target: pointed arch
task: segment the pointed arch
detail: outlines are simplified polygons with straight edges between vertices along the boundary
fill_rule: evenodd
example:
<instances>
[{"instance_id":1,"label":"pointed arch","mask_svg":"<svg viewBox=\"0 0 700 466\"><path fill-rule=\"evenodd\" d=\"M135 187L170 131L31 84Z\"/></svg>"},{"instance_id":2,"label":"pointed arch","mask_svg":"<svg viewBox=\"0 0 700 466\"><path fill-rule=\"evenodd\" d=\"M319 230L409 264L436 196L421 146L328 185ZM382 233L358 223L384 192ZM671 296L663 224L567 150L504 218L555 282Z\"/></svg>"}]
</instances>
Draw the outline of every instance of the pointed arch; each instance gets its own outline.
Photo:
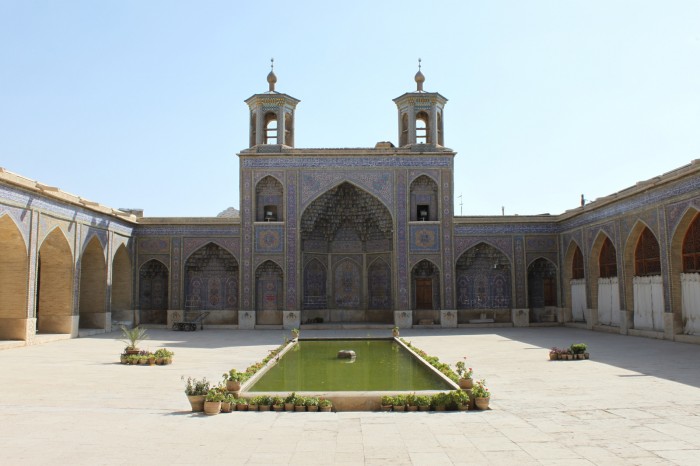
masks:
<instances>
[{"instance_id":1,"label":"pointed arch","mask_svg":"<svg viewBox=\"0 0 700 466\"><path fill-rule=\"evenodd\" d=\"M139 270L139 299L140 323L153 324L167 324L167 315L169 291L169 269L165 264L157 259L151 259L143 264Z\"/></svg>"},{"instance_id":2,"label":"pointed arch","mask_svg":"<svg viewBox=\"0 0 700 466\"><path fill-rule=\"evenodd\" d=\"M279 126L278 117L276 113L272 111L267 111L263 116L263 121L264 127L263 132L263 144L280 144L279 136L278 131Z\"/></svg>"},{"instance_id":3,"label":"pointed arch","mask_svg":"<svg viewBox=\"0 0 700 466\"><path fill-rule=\"evenodd\" d=\"M132 321L133 299L132 283L133 281L132 262L128 248L125 244L121 244L114 255L112 263L112 276L111 303L110 307L113 320L122 321Z\"/></svg>"},{"instance_id":4,"label":"pointed arch","mask_svg":"<svg viewBox=\"0 0 700 466\"><path fill-rule=\"evenodd\" d=\"M28 289L29 274L27 249L19 227L9 215L1 215L0 220L0 340L26 340L26 329Z\"/></svg>"},{"instance_id":5,"label":"pointed arch","mask_svg":"<svg viewBox=\"0 0 700 466\"><path fill-rule=\"evenodd\" d=\"M455 268L457 303L457 309L506 309L511 307L512 297L512 277L511 273L512 267L509 259L501 250L486 242L479 242L461 254L456 263Z\"/></svg>"},{"instance_id":6,"label":"pointed arch","mask_svg":"<svg viewBox=\"0 0 700 466\"><path fill-rule=\"evenodd\" d=\"M234 256L224 248L214 242L210 241L192 253L185 261L185 310L238 310L238 290L239 266Z\"/></svg>"},{"instance_id":7,"label":"pointed arch","mask_svg":"<svg viewBox=\"0 0 700 466\"><path fill-rule=\"evenodd\" d=\"M327 292L327 268L318 258L313 258L305 264L303 278L303 309L313 310L318 309L325 309L328 307Z\"/></svg>"},{"instance_id":8,"label":"pointed arch","mask_svg":"<svg viewBox=\"0 0 700 466\"><path fill-rule=\"evenodd\" d=\"M640 220L636 223L628 237L625 249L625 279L626 301L627 311L633 311L633 328L659 331L663 330L663 322L664 302L659 243L654 234L646 224Z\"/></svg>"},{"instance_id":9,"label":"pointed arch","mask_svg":"<svg viewBox=\"0 0 700 466\"><path fill-rule=\"evenodd\" d=\"M670 274L671 284L671 307L676 319L683 323L684 333L691 334L700 334L700 213L695 207L689 207L681 218L674 232L671 240L670 257L672 274Z\"/></svg>"},{"instance_id":10,"label":"pointed arch","mask_svg":"<svg viewBox=\"0 0 700 466\"><path fill-rule=\"evenodd\" d=\"M294 147L294 115L290 112L285 112L285 135L284 144L291 147Z\"/></svg>"},{"instance_id":11,"label":"pointed arch","mask_svg":"<svg viewBox=\"0 0 700 466\"><path fill-rule=\"evenodd\" d=\"M411 274L412 290L412 308L414 311L414 323L418 323L420 320L429 319L434 322L439 321L439 311L441 307L440 296L440 270L438 266L428 259L423 259L416 264L412 269Z\"/></svg>"},{"instance_id":12,"label":"pointed arch","mask_svg":"<svg viewBox=\"0 0 700 466\"><path fill-rule=\"evenodd\" d=\"M281 325L283 321L282 312L284 304L284 280L283 269L274 260L267 260L258 266L255 273L256 281L256 300L255 304L256 314L256 323L260 325Z\"/></svg>"},{"instance_id":13,"label":"pointed arch","mask_svg":"<svg viewBox=\"0 0 700 466\"><path fill-rule=\"evenodd\" d=\"M251 111L250 116L250 128L249 135L250 133L249 147L254 147L257 143L257 114L255 111Z\"/></svg>"},{"instance_id":14,"label":"pointed arch","mask_svg":"<svg viewBox=\"0 0 700 466\"><path fill-rule=\"evenodd\" d=\"M591 248L588 264L590 293L592 312L596 313L598 323L605 325L618 326L620 305L619 296L619 283L617 275L617 251L610 237L601 230L597 235Z\"/></svg>"},{"instance_id":15,"label":"pointed arch","mask_svg":"<svg viewBox=\"0 0 700 466\"><path fill-rule=\"evenodd\" d=\"M284 190L282 182L272 175L267 175L256 184L256 209L255 211L256 221L284 221Z\"/></svg>"},{"instance_id":16,"label":"pointed arch","mask_svg":"<svg viewBox=\"0 0 700 466\"><path fill-rule=\"evenodd\" d=\"M350 258L345 257L336 264L333 269L333 304L336 309L359 309L363 301L363 297L361 265L356 261Z\"/></svg>"},{"instance_id":17,"label":"pointed arch","mask_svg":"<svg viewBox=\"0 0 700 466\"><path fill-rule=\"evenodd\" d=\"M570 306L572 313L572 320L579 322L586 321L585 315L587 306L585 271L583 255L582 251L578 243L572 239L567 249L564 259L564 302Z\"/></svg>"},{"instance_id":18,"label":"pointed arch","mask_svg":"<svg viewBox=\"0 0 700 466\"><path fill-rule=\"evenodd\" d=\"M369 265L367 274L368 280L368 309L373 310L387 310L392 309L392 283L391 266L382 258L380 257L373 260Z\"/></svg>"},{"instance_id":19,"label":"pointed arch","mask_svg":"<svg viewBox=\"0 0 700 466\"><path fill-rule=\"evenodd\" d=\"M39 250L37 281L36 294L37 292L35 315L37 319L37 332L67 334L74 333L73 316L73 299L74 259L70 245L61 227L56 227L44 238Z\"/></svg>"},{"instance_id":20,"label":"pointed arch","mask_svg":"<svg viewBox=\"0 0 700 466\"><path fill-rule=\"evenodd\" d=\"M547 309L558 305L558 288L557 279L558 273L556 265L546 258L540 256L531 261L528 267L528 299L529 307L531 311L530 315L531 321L537 322L546 321L554 321L551 311Z\"/></svg>"},{"instance_id":21,"label":"pointed arch","mask_svg":"<svg viewBox=\"0 0 700 466\"><path fill-rule=\"evenodd\" d=\"M422 174L414 179L410 185L410 221L436 221L440 219L439 210L439 189L437 181L428 175Z\"/></svg>"},{"instance_id":22,"label":"pointed arch","mask_svg":"<svg viewBox=\"0 0 700 466\"><path fill-rule=\"evenodd\" d=\"M97 235L92 235L82 253L80 264L79 321L80 328L106 328L105 314L106 310L107 282L107 271L104 247Z\"/></svg>"},{"instance_id":23,"label":"pointed arch","mask_svg":"<svg viewBox=\"0 0 700 466\"><path fill-rule=\"evenodd\" d=\"M399 146L402 147L408 145L409 136L408 113L401 113L401 130Z\"/></svg>"}]
</instances>

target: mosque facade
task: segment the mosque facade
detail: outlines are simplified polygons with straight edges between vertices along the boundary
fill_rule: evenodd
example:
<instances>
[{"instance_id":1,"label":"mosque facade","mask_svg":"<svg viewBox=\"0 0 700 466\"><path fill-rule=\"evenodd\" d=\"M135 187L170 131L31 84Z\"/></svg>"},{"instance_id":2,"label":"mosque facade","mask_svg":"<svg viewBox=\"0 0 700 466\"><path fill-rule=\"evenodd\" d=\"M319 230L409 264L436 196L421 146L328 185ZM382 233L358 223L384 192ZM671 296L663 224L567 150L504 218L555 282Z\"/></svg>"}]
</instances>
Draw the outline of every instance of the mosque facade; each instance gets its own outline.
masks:
<instances>
[{"instance_id":1,"label":"mosque facade","mask_svg":"<svg viewBox=\"0 0 700 466\"><path fill-rule=\"evenodd\" d=\"M209 312L203 324L223 328L292 328L302 326L397 326L404 328L571 325L588 329L698 343L700 339L700 160L558 215L524 216L454 216L454 151L444 146L443 124L447 99L439 93L423 90L425 77L418 71L415 90L396 97L398 145L383 141L371 148L295 148L295 110L300 101L276 90L275 73L268 74L268 90L246 99L250 114L249 147L239 152L240 217L150 218L137 211L109 208L0 168L0 340L15 340L29 344L45 338L110 331L115 322L168 327L192 313Z\"/></svg>"}]
</instances>

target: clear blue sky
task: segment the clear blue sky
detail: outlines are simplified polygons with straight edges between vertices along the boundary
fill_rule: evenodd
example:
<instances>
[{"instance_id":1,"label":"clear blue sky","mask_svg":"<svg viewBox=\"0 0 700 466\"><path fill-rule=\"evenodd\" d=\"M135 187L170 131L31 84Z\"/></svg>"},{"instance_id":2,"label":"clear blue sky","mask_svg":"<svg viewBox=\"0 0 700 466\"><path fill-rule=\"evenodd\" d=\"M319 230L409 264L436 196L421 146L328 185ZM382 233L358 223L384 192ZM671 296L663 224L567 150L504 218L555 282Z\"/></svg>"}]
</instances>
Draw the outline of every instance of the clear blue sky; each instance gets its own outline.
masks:
<instances>
[{"instance_id":1,"label":"clear blue sky","mask_svg":"<svg viewBox=\"0 0 700 466\"><path fill-rule=\"evenodd\" d=\"M270 57L274 57L279 90L302 100L297 108L296 147L373 147L378 140L397 141L397 116L393 98L413 89L418 56L422 58L426 90L439 92L449 99L445 111L445 144L458 152L455 162L455 196L463 195L463 215L500 215L503 205L507 214L559 213L578 206L581 192L591 201L700 158L700 2L696 0L460 1L141 1L54 1L0 0L0 167L112 207L142 207L148 216L210 216L239 203L237 152L248 146L248 110L243 100L265 90Z\"/></svg>"}]
</instances>

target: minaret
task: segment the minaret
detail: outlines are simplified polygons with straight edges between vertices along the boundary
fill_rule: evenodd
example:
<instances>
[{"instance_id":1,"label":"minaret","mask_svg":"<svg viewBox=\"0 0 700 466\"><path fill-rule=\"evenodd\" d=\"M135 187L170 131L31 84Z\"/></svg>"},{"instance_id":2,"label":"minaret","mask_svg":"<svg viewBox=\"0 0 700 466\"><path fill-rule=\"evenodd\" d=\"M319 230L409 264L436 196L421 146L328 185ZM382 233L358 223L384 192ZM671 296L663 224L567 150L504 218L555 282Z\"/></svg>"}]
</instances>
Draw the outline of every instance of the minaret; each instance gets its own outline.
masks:
<instances>
[{"instance_id":1,"label":"minaret","mask_svg":"<svg viewBox=\"0 0 700 466\"><path fill-rule=\"evenodd\" d=\"M438 93L434 92L427 92L422 89L425 78L421 70L421 59L418 58L418 71L414 77L417 88L415 92L408 92L393 100L397 104L399 121L399 146L418 144L428 144L444 146L443 125L443 110L447 99Z\"/></svg>"},{"instance_id":2,"label":"minaret","mask_svg":"<svg viewBox=\"0 0 700 466\"><path fill-rule=\"evenodd\" d=\"M296 106L300 101L286 94L275 91L275 86L277 78L274 72L274 59L271 59L271 70L267 77L269 88L268 92L253 95L245 101L250 109L250 147L263 144L279 144L294 147L294 114Z\"/></svg>"}]
</instances>

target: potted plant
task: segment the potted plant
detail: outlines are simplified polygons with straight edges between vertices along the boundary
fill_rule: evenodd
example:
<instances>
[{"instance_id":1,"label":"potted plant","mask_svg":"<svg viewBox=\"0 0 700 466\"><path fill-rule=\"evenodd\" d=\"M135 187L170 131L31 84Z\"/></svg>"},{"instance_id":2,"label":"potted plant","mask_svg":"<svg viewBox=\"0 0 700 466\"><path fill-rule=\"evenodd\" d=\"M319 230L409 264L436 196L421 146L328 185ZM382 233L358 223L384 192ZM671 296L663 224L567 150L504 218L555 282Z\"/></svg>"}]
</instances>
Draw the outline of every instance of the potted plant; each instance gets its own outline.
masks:
<instances>
[{"instance_id":1,"label":"potted plant","mask_svg":"<svg viewBox=\"0 0 700 466\"><path fill-rule=\"evenodd\" d=\"M232 412L233 406L235 402L235 399L232 393L224 393L224 397L221 404L221 412L224 413L228 413Z\"/></svg>"},{"instance_id":2,"label":"potted plant","mask_svg":"<svg viewBox=\"0 0 700 466\"><path fill-rule=\"evenodd\" d=\"M305 403L308 412L317 412L319 409L319 403L320 401L318 397L317 397L311 396L313 397L307 397Z\"/></svg>"},{"instance_id":3,"label":"potted plant","mask_svg":"<svg viewBox=\"0 0 700 466\"><path fill-rule=\"evenodd\" d=\"M416 400L417 397L414 392L405 396L406 407L406 411L410 412L414 412L418 410L418 405L417 407Z\"/></svg>"},{"instance_id":4,"label":"potted plant","mask_svg":"<svg viewBox=\"0 0 700 466\"><path fill-rule=\"evenodd\" d=\"M586 353L587 345L583 343L578 343L580 344L574 344L570 345L570 349L576 359L586 359L585 355L588 353Z\"/></svg>"},{"instance_id":5,"label":"potted plant","mask_svg":"<svg viewBox=\"0 0 700 466\"><path fill-rule=\"evenodd\" d=\"M259 407L259 402L258 397L253 397L248 400L248 406L247 410L250 411L258 411Z\"/></svg>"},{"instance_id":6,"label":"potted plant","mask_svg":"<svg viewBox=\"0 0 700 466\"><path fill-rule=\"evenodd\" d=\"M467 368L465 361L458 361L455 365L457 374L459 378L458 383L461 389L468 389L472 388L473 384L472 375L473 375L473 371L471 367ZM466 360L466 357L463 358Z\"/></svg>"},{"instance_id":7,"label":"potted plant","mask_svg":"<svg viewBox=\"0 0 700 466\"><path fill-rule=\"evenodd\" d=\"M321 399L319 402L319 410L322 412L331 412L333 405L331 401L332 400L325 399Z\"/></svg>"},{"instance_id":8,"label":"potted plant","mask_svg":"<svg viewBox=\"0 0 700 466\"><path fill-rule=\"evenodd\" d=\"M474 387L472 389L472 394L475 399L475 404L477 408L481 410L485 410L489 409L490 396L490 392L486 385L485 379L481 379L474 383Z\"/></svg>"},{"instance_id":9,"label":"potted plant","mask_svg":"<svg viewBox=\"0 0 700 466\"><path fill-rule=\"evenodd\" d=\"M406 396L400 394L393 397L393 410L396 412L401 412L405 411L406 405Z\"/></svg>"},{"instance_id":10,"label":"potted plant","mask_svg":"<svg viewBox=\"0 0 700 466\"><path fill-rule=\"evenodd\" d=\"M284 409L284 405L285 401L283 397L279 396L276 396L272 398L272 406L274 411L279 412L283 411Z\"/></svg>"},{"instance_id":11,"label":"potted plant","mask_svg":"<svg viewBox=\"0 0 700 466\"><path fill-rule=\"evenodd\" d=\"M297 395L294 399L294 411L299 412L305 412L306 410L306 398L302 396Z\"/></svg>"},{"instance_id":12,"label":"potted plant","mask_svg":"<svg viewBox=\"0 0 700 466\"><path fill-rule=\"evenodd\" d=\"M240 391L242 383L249 378L248 373L240 372L234 368L227 372L223 374L223 381L225 382L227 391L236 392Z\"/></svg>"},{"instance_id":13,"label":"potted plant","mask_svg":"<svg viewBox=\"0 0 700 466\"><path fill-rule=\"evenodd\" d=\"M297 328L293 328L291 331L293 341L294 339L298 339L300 332L301 331Z\"/></svg>"},{"instance_id":14,"label":"potted plant","mask_svg":"<svg viewBox=\"0 0 700 466\"><path fill-rule=\"evenodd\" d=\"M139 364L144 365L145 365L149 364L149 360L151 355L150 351L142 350L138 352L139 360Z\"/></svg>"},{"instance_id":15,"label":"potted plant","mask_svg":"<svg viewBox=\"0 0 700 466\"><path fill-rule=\"evenodd\" d=\"M144 328L136 327L132 329L128 329L125 325L121 325L121 330L124 338L120 340L127 344L125 351L128 354L138 354L139 352L138 344L142 341L149 338L147 334L147 330Z\"/></svg>"},{"instance_id":16,"label":"potted plant","mask_svg":"<svg viewBox=\"0 0 700 466\"><path fill-rule=\"evenodd\" d=\"M445 392L441 392L436 394L431 397L431 403L435 410L436 411L446 411L446 408L450 401L449 397Z\"/></svg>"},{"instance_id":17,"label":"potted plant","mask_svg":"<svg viewBox=\"0 0 700 466\"><path fill-rule=\"evenodd\" d=\"M174 353L166 348L159 348L154 353L156 360L156 364L161 365L167 365L172 363L172 357Z\"/></svg>"},{"instance_id":18,"label":"potted plant","mask_svg":"<svg viewBox=\"0 0 700 466\"><path fill-rule=\"evenodd\" d=\"M398 326L394 326L392 329L392 336L396 338L399 337L400 333L399 327Z\"/></svg>"},{"instance_id":19,"label":"potted plant","mask_svg":"<svg viewBox=\"0 0 700 466\"><path fill-rule=\"evenodd\" d=\"M380 401L381 411L391 411L392 406L393 402L393 397L389 395L385 395L381 396Z\"/></svg>"},{"instance_id":20,"label":"potted plant","mask_svg":"<svg viewBox=\"0 0 700 466\"><path fill-rule=\"evenodd\" d=\"M268 396L264 395L260 395L258 398L257 403L259 412L260 411L270 411L271 406L272 402L272 398Z\"/></svg>"},{"instance_id":21,"label":"potted plant","mask_svg":"<svg viewBox=\"0 0 700 466\"><path fill-rule=\"evenodd\" d=\"M206 415L215 415L220 413L221 409L222 402L224 399L224 394L217 388L212 388L207 392L203 406L203 410Z\"/></svg>"},{"instance_id":22,"label":"potted plant","mask_svg":"<svg viewBox=\"0 0 700 466\"><path fill-rule=\"evenodd\" d=\"M127 359L127 362L125 362L129 365L135 365L139 364L140 356L137 354L129 354L126 359Z\"/></svg>"},{"instance_id":23,"label":"potted plant","mask_svg":"<svg viewBox=\"0 0 700 466\"><path fill-rule=\"evenodd\" d=\"M127 364L128 356L127 351L126 353L126 349L120 356L120 360L121 364Z\"/></svg>"},{"instance_id":24,"label":"potted plant","mask_svg":"<svg viewBox=\"0 0 700 466\"><path fill-rule=\"evenodd\" d=\"M456 406L459 411L467 411L469 407L470 399L469 395L466 391L462 390L454 390L451 394L452 401Z\"/></svg>"},{"instance_id":25,"label":"potted plant","mask_svg":"<svg viewBox=\"0 0 700 466\"><path fill-rule=\"evenodd\" d=\"M418 408L418 411L428 411L430 407L430 404L431 400L429 396L423 395L418 395L420 396L416 396L415 402Z\"/></svg>"},{"instance_id":26,"label":"potted plant","mask_svg":"<svg viewBox=\"0 0 700 466\"><path fill-rule=\"evenodd\" d=\"M192 411L195 412L199 412L203 411L204 400L210 389L210 383L204 378L199 380L189 377L186 380L185 392L191 405ZM182 380L185 380L183 375Z\"/></svg>"},{"instance_id":27,"label":"potted plant","mask_svg":"<svg viewBox=\"0 0 700 466\"><path fill-rule=\"evenodd\" d=\"M248 401L247 399L243 397L238 397L240 398L236 398L236 410L239 411L247 411L248 409Z\"/></svg>"},{"instance_id":28,"label":"potted plant","mask_svg":"<svg viewBox=\"0 0 700 466\"><path fill-rule=\"evenodd\" d=\"M556 347L552 347L549 352L549 356L550 360L556 360L560 359L560 355L562 351L562 350L558 348L555 346Z\"/></svg>"},{"instance_id":29,"label":"potted plant","mask_svg":"<svg viewBox=\"0 0 700 466\"><path fill-rule=\"evenodd\" d=\"M293 392L287 396L284 400L284 410L287 411L294 411L294 403L296 398L296 394L297 393Z\"/></svg>"}]
</instances>

